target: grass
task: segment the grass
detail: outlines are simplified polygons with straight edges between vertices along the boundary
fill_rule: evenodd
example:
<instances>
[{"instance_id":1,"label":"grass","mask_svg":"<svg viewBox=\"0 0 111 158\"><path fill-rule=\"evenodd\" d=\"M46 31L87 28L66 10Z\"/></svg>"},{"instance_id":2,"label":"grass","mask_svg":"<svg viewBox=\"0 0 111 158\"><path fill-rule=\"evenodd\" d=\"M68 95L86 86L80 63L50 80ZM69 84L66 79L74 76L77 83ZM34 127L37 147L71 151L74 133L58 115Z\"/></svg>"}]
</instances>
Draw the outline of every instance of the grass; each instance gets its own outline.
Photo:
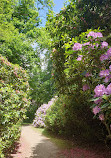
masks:
<instances>
[{"instance_id":1,"label":"grass","mask_svg":"<svg viewBox=\"0 0 111 158\"><path fill-rule=\"evenodd\" d=\"M20 125L24 126L31 125L31 123L28 123L24 122Z\"/></svg>"},{"instance_id":2,"label":"grass","mask_svg":"<svg viewBox=\"0 0 111 158\"><path fill-rule=\"evenodd\" d=\"M67 149L65 148L69 149L73 148L75 146L73 142L69 140L66 140L66 139L59 136L44 128L34 128L32 125L32 129L47 137L48 138L60 148L63 149Z\"/></svg>"}]
</instances>

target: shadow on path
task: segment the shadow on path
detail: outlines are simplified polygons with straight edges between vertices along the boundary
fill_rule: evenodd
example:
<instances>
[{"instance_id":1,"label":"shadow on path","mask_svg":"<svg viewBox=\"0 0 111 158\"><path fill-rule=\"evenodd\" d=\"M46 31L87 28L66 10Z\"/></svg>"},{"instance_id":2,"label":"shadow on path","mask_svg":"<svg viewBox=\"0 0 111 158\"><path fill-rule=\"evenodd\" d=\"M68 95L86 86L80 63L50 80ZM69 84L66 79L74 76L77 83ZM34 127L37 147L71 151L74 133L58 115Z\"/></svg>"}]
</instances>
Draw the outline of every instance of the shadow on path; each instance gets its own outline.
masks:
<instances>
[{"instance_id":1,"label":"shadow on path","mask_svg":"<svg viewBox=\"0 0 111 158\"><path fill-rule=\"evenodd\" d=\"M71 149L66 149L68 148L68 144L67 143L67 148L62 150L62 149L57 147L53 142L51 142L50 138L48 138L45 136L44 136L39 132L35 130L30 126L23 126L22 129L21 137L20 142L20 147L17 153L13 155L12 156L11 158L111 158L111 157L109 157L107 151L102 149L102 147L98 146L98 144L96 148L93 147L92 149L84 146L80 147L79 145L76 146ZM98 152L98 147L100 148L99 153ZM6 157L9 158L11 157Z\"/></svg>"},{"instance_id":2,"label":"shadow on path","mask_svg":"<svg viewBox=\"0 0 111 158\"><path fill-rule=\"evenodd\" d=\"M59 155L60 150L54 145L56 144L54 144L49 140L43 139L41 143L37 144L36 146L32 148L32 156L31 154L30 158L66 158L64 157Z\"/></svg>"}]
</instances>

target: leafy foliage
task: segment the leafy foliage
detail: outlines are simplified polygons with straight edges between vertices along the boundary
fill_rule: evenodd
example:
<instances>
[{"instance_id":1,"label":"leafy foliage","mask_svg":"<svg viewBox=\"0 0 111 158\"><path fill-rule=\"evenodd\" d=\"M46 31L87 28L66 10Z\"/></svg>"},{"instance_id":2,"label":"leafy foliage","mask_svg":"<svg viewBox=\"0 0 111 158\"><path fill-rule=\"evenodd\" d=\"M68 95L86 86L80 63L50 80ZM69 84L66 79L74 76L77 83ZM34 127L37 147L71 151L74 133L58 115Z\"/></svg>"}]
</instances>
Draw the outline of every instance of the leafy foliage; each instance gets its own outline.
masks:
<instances>
[{"instance_id":1,"label":"leafy foliage","mask_svg":"<svg viewBox=\"0 0 111 158\"><path fill-rule=\"evenodd\" d=\"M55 15L54 14L52 11L48 14L46 26L50 33L50 35L52 39L52 47L56 49L55 53L56 59L57 60L53 60L54 65L55 77L55 81L58 88L59 92L61 91L62 93L65 91L63 87L66 85L65 79L64 68L64 61L65 63L64 54L64 44L70 41L75 37L79 35L81 35L79 34L88 30L86 29L96 29L99 27L101 28L99 29L104 29L103 34L108 37L104 37L110 42L110 21L109 17L111 8L110 10L111 5L109 0L106 2L105 0L101 2L102 1L91 1L91 2L87 0L85 1L76 1L70 0L68 5L61 10L60 13L59 13ZM58 67L55 65L59 65ZM107 14L104 13L107 12Z\"/></svg>"},{"instance_id":2,"label":"leafy foliage","mask_svg":"<svg viewBox=\"0 0 111 158\"><path fill-rule=\"evenodd\" d=\"M29 90L28 77L26 73L22 68L17 65L14 65L9 62L8 61L8 60L4 58L0 55L0 153L1 157L4 157L3 154L6 150L7 149L17 140L20 134L20 129L19 127L21 122L25 116L26 109L29 105L30 103L28 94Z\"/></svg>"},{"instance_id":3,"label":"leafy foliage","mask_svg":"<svg viewBox=\"0 0 111 158\"><path fill-rule=\"evenodd\" d=\"M102 134L100 134L100 127L98 126L98 122L96 119L96 121L92 119L93 115L90 110L88 103L89 102L84 101L83 103L83 99L85 100L84 96L83 95L79 96L82 97L76 100L75 99L73 95L71 96L66 95L62 95L58 97L58 98L48 110L45 118L45 122L46 126L48 129L61 135L64 135L70 138L71 137L83 139L86 141L88 141L92 139L95 140L99 138L102 138ZM81 103L80 104L79 99L81 99ZM75 93L77 99L78 98L76 94ZM96 135L95 133L96 131Z\"/></svg>"}]
</instances>

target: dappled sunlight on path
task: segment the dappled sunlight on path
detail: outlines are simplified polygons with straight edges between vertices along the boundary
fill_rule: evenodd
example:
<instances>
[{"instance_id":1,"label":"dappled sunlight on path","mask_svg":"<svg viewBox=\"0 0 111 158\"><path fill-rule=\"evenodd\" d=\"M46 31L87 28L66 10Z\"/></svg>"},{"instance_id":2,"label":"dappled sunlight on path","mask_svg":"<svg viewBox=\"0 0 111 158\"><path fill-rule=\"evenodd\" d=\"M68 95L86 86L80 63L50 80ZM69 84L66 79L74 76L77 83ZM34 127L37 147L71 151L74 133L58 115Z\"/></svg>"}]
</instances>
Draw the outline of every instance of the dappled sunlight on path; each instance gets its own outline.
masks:
<instances>
[{"instance_id":1,"label":"dappled sunlight on path","mask_svg":"<svg viewBox=\"0 0 111 158\"><path fill-rule=\"evenodd\" d=\"M42 135L41 132L37 131L35 128L35 131L31 125L27 125L22 127L22 131L20 141L20 145L16 154L11 154L12 158L110 158L110 157L106 150L104 152L102 149L98 152L97 148L93 149L91 147L89 148L83 147L77 146L79 145L73 147L72 149L61 149L61 147L58 148L55 144L51 142L50 138L48 138Z\"/></svg>"},{"instance_id":2,"label":"dappled sunlight on path","mask_svg":"<svg viewBox=\"0 0 111 158\"><path fill-rule=\"evenodd\" d=\"M52 143L49 139L38 132L33 130L31 126L23 126L22 129L21 137L20 142L20 146L16 154L12 154L13 158L58 158L58 154L59 150L56 146L56 145ZM61 155L60 158L63 158Z\"/></svg>"}]
</instances>

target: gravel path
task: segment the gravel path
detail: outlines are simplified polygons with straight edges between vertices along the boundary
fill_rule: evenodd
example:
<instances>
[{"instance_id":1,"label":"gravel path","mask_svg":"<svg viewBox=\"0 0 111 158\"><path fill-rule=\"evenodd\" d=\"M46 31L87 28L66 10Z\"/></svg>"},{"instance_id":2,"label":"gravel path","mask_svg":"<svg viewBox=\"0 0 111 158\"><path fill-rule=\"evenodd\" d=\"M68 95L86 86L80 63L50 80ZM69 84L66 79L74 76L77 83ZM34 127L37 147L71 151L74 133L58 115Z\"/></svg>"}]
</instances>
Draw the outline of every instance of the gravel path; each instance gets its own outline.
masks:
<instances>
[{"instance_id":1,"label":"gravel path","mask_svg":"<svg viewBox=\"0 0 111 158\"><path fill-rule=\"evenodd\" d=\"M50 139L42 135L38 132L33 130L31 126L24 126L23 125L22 130L20 141L20 148L19 146L17 153L15 154L10 155L14 158L60 158L60 156L58 154L59 150L56 145L51 142Z\"/></svg>"}]
</instances>

